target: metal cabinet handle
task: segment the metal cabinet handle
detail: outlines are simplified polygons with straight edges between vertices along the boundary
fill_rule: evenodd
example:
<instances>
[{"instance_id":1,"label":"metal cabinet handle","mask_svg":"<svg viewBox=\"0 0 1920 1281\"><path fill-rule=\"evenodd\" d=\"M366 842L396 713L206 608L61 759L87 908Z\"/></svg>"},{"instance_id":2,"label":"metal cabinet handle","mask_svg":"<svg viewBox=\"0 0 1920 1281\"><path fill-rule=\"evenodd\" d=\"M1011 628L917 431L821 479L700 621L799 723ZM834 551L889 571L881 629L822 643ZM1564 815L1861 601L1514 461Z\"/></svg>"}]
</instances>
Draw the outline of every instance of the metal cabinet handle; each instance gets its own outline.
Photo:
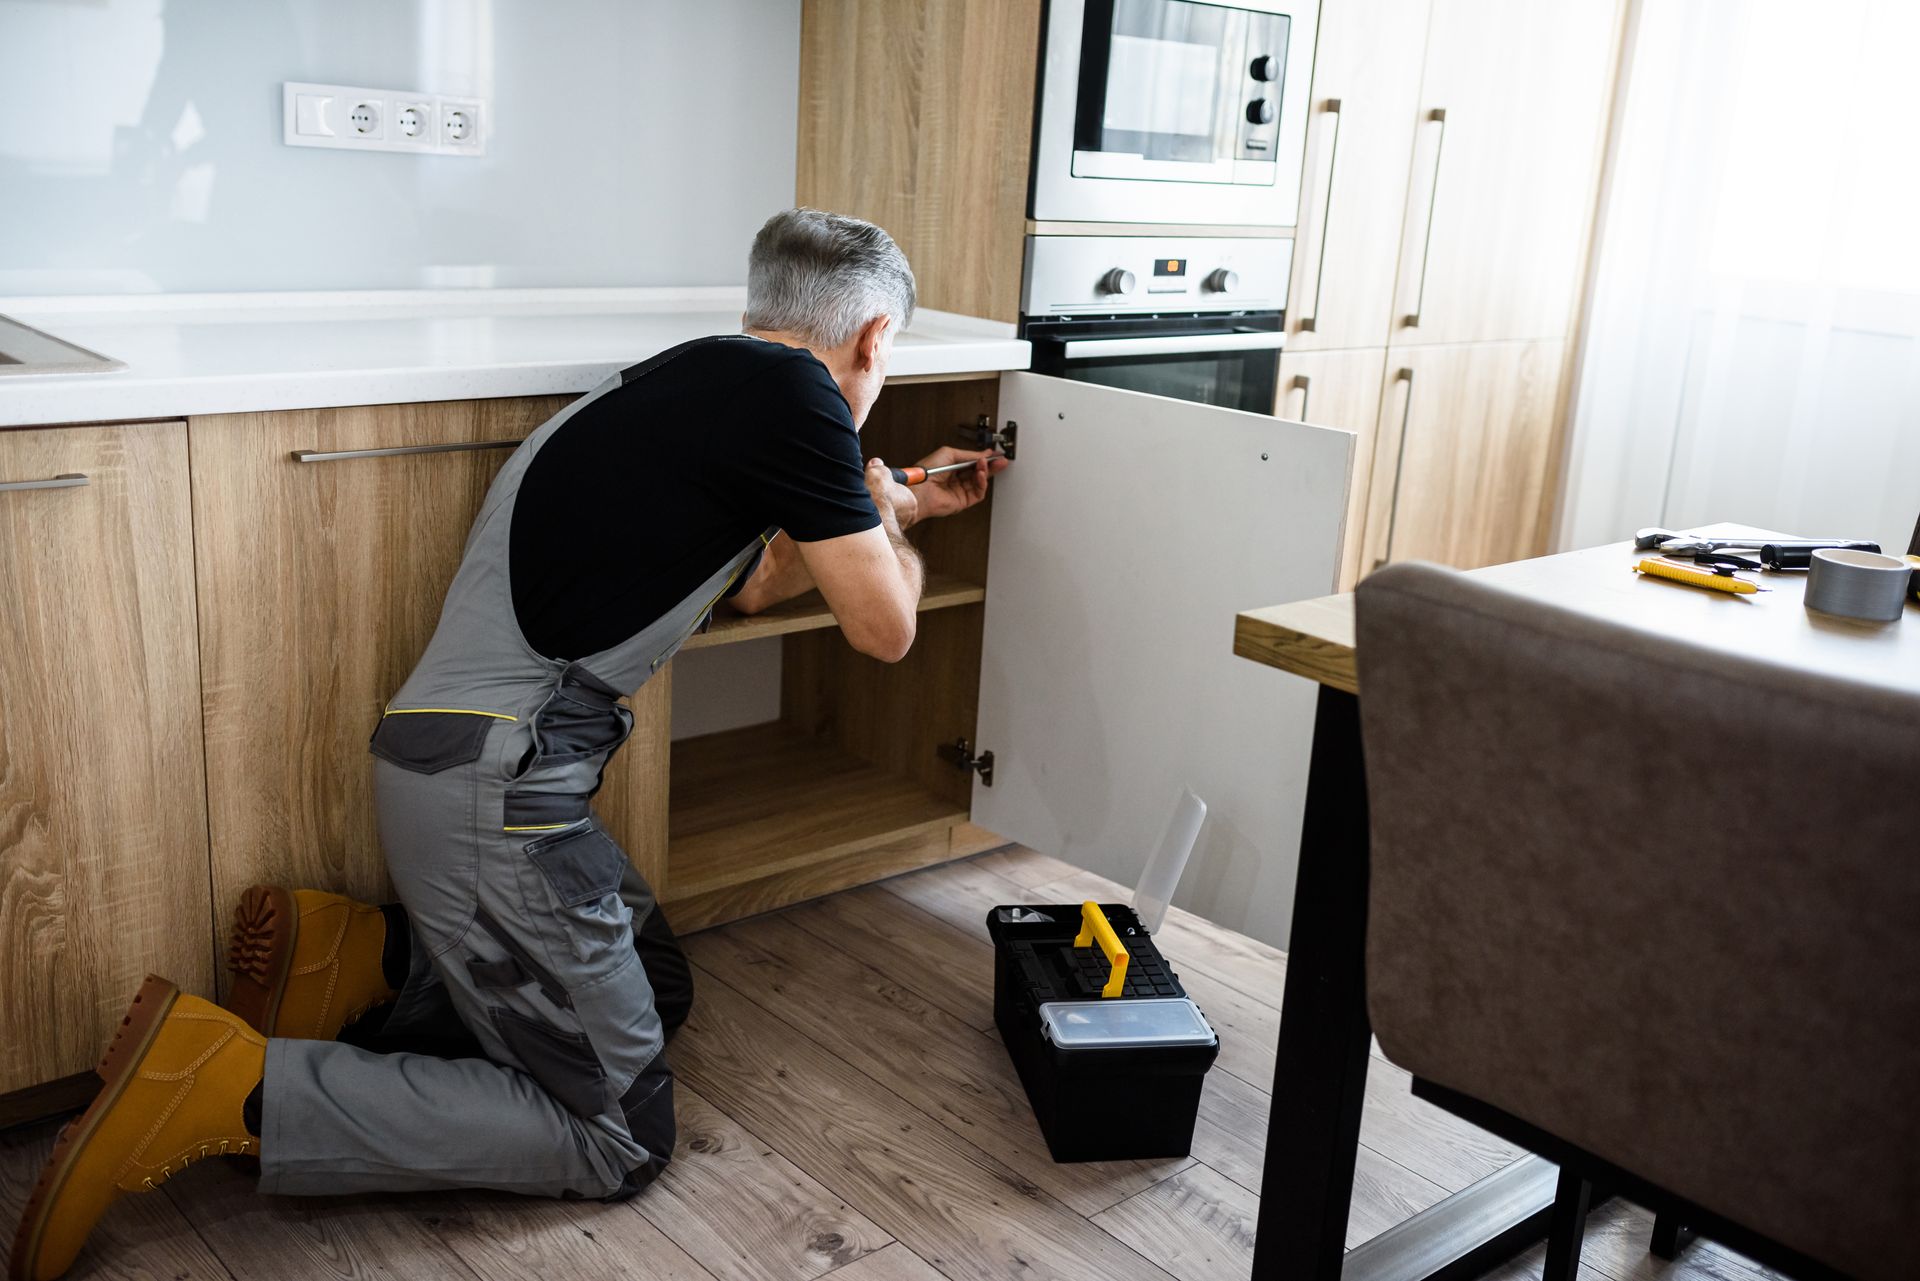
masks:
<instances>
[{"instance_id":1,"label":"metal cabinet handle","mask_svg":"<svg viewBox=\"0 0 1920 1281\"><path fill-rule=\"evenodd\" d=\"M57 489L86 486L91 483L88 475L76 473L63 473L47 479L22 481L0 482L0 492Z\"/></svg>"},{"instance_id":2,"label":"metal cabinet handle","mask_svg":"<svg viewBox=\"0 0 1920 1281\"><path fill-rule=\"evenodd\" d=\"M1445 108L1433 108L1429 114L1429 122L1438 123L1440 127L1435 147L1433 171L1429 194L1429 205L1423 236L1416 298L1412 311L1403 318L1405 327L1417 327L1420 323L1423 310L1424 292L1438 188L1440 182L1447 113Z\"/></svg>"},{"instance_id":3,"label":"metal cabinet handle","mask_svg":"<svg viewBox=\"0 0 1920 1281\"><path fill-rule=\"evenodd\" d=\"M1309 375L1297 374L1291 379L1290 388L1301 392L1300 407L1298 421L1307 421L1311 380Z\"/></svg>"},{"instance_id":4,"label":"metal cabinet handle","mask_svg":"<svg viewBox=\"0 0 1920 1281\"><path fill-rule=\"evenodd\" d=\"M1405 393L1396 455L1394 476L1389 505L1388 524L1383 553L1375 562L1373 568L1377 569L1392 559L1394 539L1397 527L1398 505L1404 473L1403 469L1414 389L1414 371L1406 366L1396 372L1396 380L1405 384Z\"/></svg>"},{"instance_id":5,"label":"metal cabinet handle","mask_svg":"<svg viewBox=\"0 0 1920 1281\"><path fill-rule=\"evenodd\" d=\"M302 463L317 463L361 458L514 448L523 443L523 438L498 440L334 451L321 451L301 449L291 451L292 460Z\"/></svg>"},{"instance_id":6,"label":"metal cabinet handle","mask_svg":"<svg viewBox=\"0 0 1920 1281\"><path fill-rule=\"evenodd\" d=\"M1311 308L1298 320L1298 329L1303 332L1313 332L1316 328L1324 274L1324 263L1329 232L1334 179L1341 123L1343 119L1341 98L1328 98L1323 103L1323 113L1333 117L1332 136L1328 144L1329 155L1326 170L1325 193L1318 231L1319 236L1313 285L1313 297Z\"/></svg>"}]
</instances>

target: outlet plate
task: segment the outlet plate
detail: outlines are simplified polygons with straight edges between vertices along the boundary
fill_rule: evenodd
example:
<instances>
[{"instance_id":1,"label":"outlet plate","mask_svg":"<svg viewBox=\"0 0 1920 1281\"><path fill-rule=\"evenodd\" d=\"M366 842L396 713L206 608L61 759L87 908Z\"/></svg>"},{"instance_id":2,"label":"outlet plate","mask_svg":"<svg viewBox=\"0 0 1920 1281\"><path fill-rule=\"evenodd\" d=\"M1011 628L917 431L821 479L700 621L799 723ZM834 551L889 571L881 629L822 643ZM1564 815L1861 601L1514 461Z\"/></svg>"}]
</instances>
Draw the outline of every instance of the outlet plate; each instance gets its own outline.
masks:
<instances>
[{"instance_id":1,"label":"outlet plate","mask_svg":"<svg viewBox=\"0 0 1920 1281\"><path fill-rule=\"evenodd\" d=\"M340 149L476 157L484 155L491 121L489 104L484 99L439 96L418 91L383 89L299 82L283 82L283 141L286 145Z\"/></svg>"}]
</instances>

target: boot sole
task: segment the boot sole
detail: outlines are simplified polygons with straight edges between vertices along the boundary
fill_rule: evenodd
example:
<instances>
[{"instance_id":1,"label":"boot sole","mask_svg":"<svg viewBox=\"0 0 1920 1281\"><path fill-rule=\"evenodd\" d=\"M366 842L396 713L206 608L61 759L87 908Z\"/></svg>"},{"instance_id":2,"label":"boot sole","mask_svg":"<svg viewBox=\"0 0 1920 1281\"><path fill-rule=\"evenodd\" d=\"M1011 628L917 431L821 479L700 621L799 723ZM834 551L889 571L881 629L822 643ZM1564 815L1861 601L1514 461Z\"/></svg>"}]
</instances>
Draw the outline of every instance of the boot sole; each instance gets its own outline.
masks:
<instances>
[{"instance_id":1,"label":"boot sole","mask_svg":"<svg viewBox=\"0 0 1920 1281\"><path fill-rule=\"evenodd\" d=\"M124 1093L180 993L172 982L151 974L146 977L96 1069L105 1086L79 1118L64 1127L28 1199L14 1243L8 1274L12 1281L30 1281L50 1208L67 1180L80 1153L104 1117Z\"/></svg>"},{"instance_id":2,"label":"boot sole","mask_svg":"<svg viewBox=\"0 0 1920 1281\"><path fill-rule=\"evenodd\" d=\"M277 886L257 885L247 890L236 907L227 965L234 980L224 1006L263 1036L272 1037L296 947L299 915L292 891Z\"/></svg>"}]
</instances>

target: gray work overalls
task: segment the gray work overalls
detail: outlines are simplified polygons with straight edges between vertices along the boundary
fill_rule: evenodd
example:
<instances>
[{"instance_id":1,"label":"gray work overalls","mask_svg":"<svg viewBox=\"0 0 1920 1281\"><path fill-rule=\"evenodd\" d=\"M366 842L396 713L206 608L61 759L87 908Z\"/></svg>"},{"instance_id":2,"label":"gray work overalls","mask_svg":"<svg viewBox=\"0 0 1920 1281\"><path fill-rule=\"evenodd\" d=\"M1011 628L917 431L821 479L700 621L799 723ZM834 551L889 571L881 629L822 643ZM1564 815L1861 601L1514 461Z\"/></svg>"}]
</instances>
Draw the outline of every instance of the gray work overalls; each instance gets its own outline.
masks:
<instances>
[{"instance_id":1,"label":"gray work overalls","mask_svg":"<svg viewBox=\"0 0 1920 1281\"><path fill-rule=\"evenodd\" d=\"M412 925L413 971L386 1023L389 1033L456 1014L486 1058L371 1053L348 1044L276 1039L269 1043L263 1097L262 1192L321 1193L483 1186L532 1194L613 1197L638 1191L667 1163L672 1147L671 1078L655 996L634 946L634 924L655 909L651 892L589 810L603 767L631 730L632 713L615 701L643 684L708 617L716 601L750 568L772 531L751 542L669 612L620 645L572 662L540 656L525 642L516 620L509 580L509 534L521 481L540 447L580 409L672 360L684 347L617 375L543 425L510 457L488 492L426 654L389 705L373 738L375 789L383 851ZM760 341L733 335L705 342Z\"/></svg>"}]
</instances>

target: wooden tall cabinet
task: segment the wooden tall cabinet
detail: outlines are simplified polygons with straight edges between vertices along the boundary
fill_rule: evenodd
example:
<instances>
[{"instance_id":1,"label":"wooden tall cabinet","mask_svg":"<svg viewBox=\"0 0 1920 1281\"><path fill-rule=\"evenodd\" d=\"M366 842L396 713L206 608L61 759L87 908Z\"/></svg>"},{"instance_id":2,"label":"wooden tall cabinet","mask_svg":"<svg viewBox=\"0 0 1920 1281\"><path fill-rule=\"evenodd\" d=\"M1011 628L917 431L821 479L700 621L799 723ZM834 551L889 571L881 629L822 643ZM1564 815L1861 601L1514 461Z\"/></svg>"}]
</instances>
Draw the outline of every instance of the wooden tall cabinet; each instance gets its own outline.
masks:
<instances>
[{"instance_id":1,"label":"wooden tall cabinet","mask_svg":"<svg viewBox=\"0 0 1920 1281\"><path fill-rule=\"evenodd\" d=\"M1384 560L1418 557L1468 567L1544 552L1555 489L1564 387L1598 187L1621 33L1619 0L1323 0L1312 121L1277 411L1356 431L1362 439L1342 561L1343 589Z\"/></svg>"},{"instance_id":2,"label":"wooden tall cabinet","mask_svg":"<svg viewBox=\"0 0 1920 1281\"><path fill-rule=\"evenodd\" d=\"M174 422L0 431L0 976L0 1094L88 1070L147 970L165 971L190 990L210 990L213 950L205 928L208 882L186 425Z\"/></svg>"},{"instance_id":3,"label":"wooden tall cabinet","mask_svg":"<svg viewBox=\"0 0 1920 1281\"><path fill-rule=\"evenodd\" d=\"M1400 345L1566 337L1584 268L1615 66L1620 6L1613 0L1433 0L1417 111L1418 132L1409 182L1391 343Z\"/></svg>"},{"instance_id":4,"label":"wooden tall cabinet","mask_svg":"<svg viewBox=\"0 0 1920 1281\"><path fill-rule=\"evenodd\" d=\"M1431 0L1322 0L1298 230L1286 327L1288 353L1383 346L1392 322L1393 306Z\"/></svg>"}]
</instances>

